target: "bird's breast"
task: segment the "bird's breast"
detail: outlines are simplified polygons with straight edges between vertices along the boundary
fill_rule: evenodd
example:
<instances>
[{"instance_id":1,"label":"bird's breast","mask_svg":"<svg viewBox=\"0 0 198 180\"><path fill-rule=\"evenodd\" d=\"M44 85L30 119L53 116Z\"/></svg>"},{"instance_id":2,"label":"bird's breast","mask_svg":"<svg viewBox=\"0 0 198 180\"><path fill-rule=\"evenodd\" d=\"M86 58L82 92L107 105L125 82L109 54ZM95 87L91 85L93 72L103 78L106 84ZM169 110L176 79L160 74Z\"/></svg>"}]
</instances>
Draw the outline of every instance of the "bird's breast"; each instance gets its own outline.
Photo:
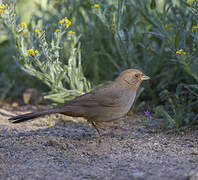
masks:
<instances>
[{"instance_id":1,"label":"bird's breast","mask_svg":"<svg viewBox=\"0 0 198 180\"><path fill-rule=\"evenodd\" d=\"M124 115L128 113L133 104L134 100L135 100L136 92L130 91L126 91L128 92L123 93L122 97L123 97L122 101L124 102L122 102L123 106L121 108Z\"/></svg>"},{"instance_id":2,"label":"bird's breast","mask_svg":"<svg viewBox=\"0 0 198 180\"><path fill-rule=\"evenodd\" d=\"M107 112L112 112L110 113L104 113L105 116L107 116L106 121L108 121L112 119L118 119L124 116L128 113L132 106L136 95L136 92L126 91L122 91L124 92L121 92L120 98L117 106L111 108L111 110L109 109L108 108Z\"/></svg>"}]
</instances>

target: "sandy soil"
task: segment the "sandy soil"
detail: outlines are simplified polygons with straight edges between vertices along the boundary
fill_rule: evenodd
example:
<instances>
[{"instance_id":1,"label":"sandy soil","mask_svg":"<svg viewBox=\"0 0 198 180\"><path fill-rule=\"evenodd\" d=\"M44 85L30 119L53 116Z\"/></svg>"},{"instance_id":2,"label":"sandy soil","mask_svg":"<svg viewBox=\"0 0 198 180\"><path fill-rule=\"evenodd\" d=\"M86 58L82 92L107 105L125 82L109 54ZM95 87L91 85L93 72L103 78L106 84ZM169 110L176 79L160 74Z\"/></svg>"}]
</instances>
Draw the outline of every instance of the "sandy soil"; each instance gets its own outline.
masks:
<instances>
[{"instance_id":1,"label":"sandy soil","mask_svg":"<svg viewBox=\"0 0 198 180\"><path fill-rule=\"evenodd\" d=\"M148 119L140 115L129 117L119 121L120 126L129 130L118 129L114 130L108 128L102 131L103 136L99 137L97 133L92 127L88 125L80 118L76 119L68 118L64 121L58 116L53 116L41 118L34 121L18 124L10 124L7 119L12 115L20 114L37 108L29 106L16 108L6 107L0 108L0 179L18 180L25 179L51 180L74 179L95 179L102 180L110 179L127 180L156 180L163 179L165 180L176 179L180 180L185 179L189 179L193 180L198 179L198 129L192 129L184 128L181 132L176 132L160 128L158 120Z\"/></svg>"}]
</instances>

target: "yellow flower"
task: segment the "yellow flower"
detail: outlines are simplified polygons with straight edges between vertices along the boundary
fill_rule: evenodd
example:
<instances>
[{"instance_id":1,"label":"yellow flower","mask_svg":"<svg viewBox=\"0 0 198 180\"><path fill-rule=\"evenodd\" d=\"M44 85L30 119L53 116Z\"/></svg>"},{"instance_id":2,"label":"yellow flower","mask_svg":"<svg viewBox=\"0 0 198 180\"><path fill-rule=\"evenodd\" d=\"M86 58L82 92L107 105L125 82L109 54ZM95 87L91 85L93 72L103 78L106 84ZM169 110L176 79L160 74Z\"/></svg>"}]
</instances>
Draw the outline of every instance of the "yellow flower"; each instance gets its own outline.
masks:
<instances>
[{"instance_id":1,"label":"yellow flower","mask_svg":"<svg viewBox=\"0 0 198 180\"><path fill-rule=\"evenodd\" d=\"M188 3L190 6L194 4L193 3L196 1L194 0L188 0Z\"/></svg>"},{"instance_id":2,"label":"yellow flower","mask_svg":"<svg viewBox=\"0 0 198 180\"><path fill-rule=\"evenodd\" d=\"M66 17L65 16L66 28L67 28L71 25L71 21Z\"/></svg>"},{"instance_id":3,"label":"yellow flower","mask_svg":"<svg viewBox=\"0 0 198 180\"><path fill-rule=\"evenodd\" d=\"M171 26L167 24L166 26L165 24L165 28L170 31L171 31Z\"/></svg>"},{"instance_id":4,"label":"yellow flower","mask_svg":"<svg viewBox=\"0 0 198 180\"><path fill-rule=\"evenodd\" d=\"M71 24L71 21L66 17L64 18L57 23L63 24L65 21L66 25L65 25L67 29Z\"/></svg>"},{"instance_id":5,"label":"yellow flower","mask_svg":"<svg viewBox=\"0 0 198 180\"><path fill-rule=\"evenodd\" d=\"M56 29L54 33L55 34L58 32L60 32L60 29Z\"/></svg>"},{"instance_id":6,"label":"yellow flower","mask_svg":"<svg viewBox=\"0 0 198 180\"><path fill-rule=\"evenodd\" d=\"M34 50L33 49L29 49L28 52L33 52Z\"/></svg>"},{"instance_id":7,"label":"yellow flower","mask_svg":"<svg viewBox=\"0 0 198 180\"><path fill-rule=\"evenodd\" d=\"M37 50L35 50L35 53L38 54L40 52Z\"/></svg>"},{"instance_id":8,"label":"yellow flower","mask_svg":"<svg viewBox=\"0 0 198 180\"><path fill-rule=\"evenodd\" d=\"M28 56L32 55L33 52L34 54L34 49L29 49L28 52Z\"/></svg>"},{"instance_id":9,"label":"yellow flower","mask_svg":"<svg viewBox=\"0 0 198 180\"><path fill-rule=\"evenodd\" d=\"M184 51L182 50L184 49L179 49L181 50L178 50L177 49L176 54L182 55L181 54L185 55L188 54Z\"/></svg>"},{"instance_id":10,"label":"yellow flower","mask_svg":"<svg viewBox=\"0 0 198 180\"><path fill-rule=\"evenodd\" d=\"M65 17L65 22L68 23L69 23L69 21L67 17Z\"/></svg>"},{"instance_id":11,"label":"yellow flower","mask_svg":"<svg viewBox=\"0 0 198 180\"><path fill-rule=\"evenodd\" d=\"M28 52L28 56L34 56L35 54L39 54L39 51L37 50L34 51L34 49L29 49Z\"/></svg>"},{"instance_id":12,"label":"yellow flower","mask_svg":"<svg viewBox=\"0 0 198 180\"><path fill-rule=\"evenodd\" d=\"M176 51L176 54L180 54L180 52L178 51Z\"/></svg>"},{"instance_id":13,"label":"yellow flower","mask_svg":"<svg viewBox=\"0 0 198 180\"><path fill-rule=\"evenodd\" d=\"M8 4L6 4L6 7L8 7Z\"/></svg>"},{"instance_id":14,"label":"yellow flower","mask_svg":"<svg viewBox=\"0 0 198 180\"><path fill-rule=\"evenodd\" d=\"M1 15L4 11L3 8L4 10L5 6L3 3L0 7L0 13Z\"/></svg>"},{"instance_id":15,"label":"yellow flower","mask_svg":"<svg viewBox=\"0 0 198 180\"><path fill-rule=\"evenodd\" d=\"M193 32L195 30L198 29L198 26L193 26L192 29Z\"/></svg>"},{"instance_id":16,"label":"yellow flower","mask_svg":"<svg viewBox=\"0 0 198 180\"><path fill-rule=\"evenodd\" d=\"M26 28L27 28L27 24L23 22L21 22L21 26L25 27Z\"/></svg>"},{"instance_id":17,"label":"yellow flower","mask_svg":"<svg viewBox=\"0 0 198 180\"><path fill-rule=\"evenodd\" d=\"M3 3L0 8L3 9L5 8L5 5Z\"/></svg>"},{"instance_id":18,"label":"yellow flower","mask_svg":"<svg viewBox=\"0 0 198 180\"><path fill-rule=\"evenodd\" d=\"M71 26L71 22L70 20L67 24L66 22L66 28L69 28L70 24Z\"/></svg>"},{"instance_id":19,"label":"yellow flower","mask_svg":"<svg viewBox=\"0 0 198 180\"><path fill-rule=\"evenodd\" d=\"M93 4L95 5L92 7L97 8L99 7L99 4Z\"/></svg>"},{"instance_id":20,"label":"yellow flower","mask_svg":"<svg viewBox=\"0 0 198 180\"><path fill-rule=\"evenodd\" d=\"M181 54L183 50L181 49L179 50L178 51L177 49L176 54Z\"/></svg>"},{"instance_id":21,"label":"yellow flower","mask_svg":"<svg viewBox=\"0 0 198 180\"><path fill-rule=\"evenodd\" d=\"M35 29L35 32L38 34L36 35L40 35L40 33L39 29Z\"/></svg>"},{"instance_id":22,"label":"yellow flower","mask_svg":"<svg viewBox=\"0 0 198 180\"><path fill-rule=\"evenodd\" d=\"M64 23L64 19L63 19L58 22L58 23L63 24Z\"/></svg>"},{"instance_id":23,"label":"yellow flower","mask_svg":"<svg viewBox=\"0 0 198 180\"><path fill-rule=\"evenodd\" d=\"M27 28L23 33L25 36L28 32L28 31Z\"/></svg>"},{"instance_id":24,"label":"yellow flower","mask_svg":"<svg viewBox=\"0 0 198 180\"><path fill-rule=\"evenodd\" d=\"M75 34L75 32L74 32L70 30L69 32L68 30L68 34L73 35L71 34Z\"/></svg>"}]
</instances>

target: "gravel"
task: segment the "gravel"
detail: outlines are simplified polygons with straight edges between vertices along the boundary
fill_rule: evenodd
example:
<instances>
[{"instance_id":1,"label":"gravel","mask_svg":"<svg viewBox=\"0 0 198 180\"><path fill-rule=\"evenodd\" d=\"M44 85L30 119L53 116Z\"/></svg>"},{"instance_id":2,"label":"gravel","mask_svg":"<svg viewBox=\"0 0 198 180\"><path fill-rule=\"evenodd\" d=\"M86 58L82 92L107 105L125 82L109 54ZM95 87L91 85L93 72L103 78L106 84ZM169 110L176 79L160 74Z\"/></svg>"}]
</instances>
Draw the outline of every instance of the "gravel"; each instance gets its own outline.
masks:
<instances>
[{"instance_id":1,"label":"gravel","mask_svg":"<svg viewBox=\"0 0 198 180\"><path fill-rule=\"evenodd\" d=\"M194 180L198 179L198 129L194 128L185 128L178 132L161 127L160 120L153 119L149 120L139 114L119 121L120 126L128 130L107 128L101 131L103 136L99 137L96 131L81 118L67 118L63 121L60 116L54 116L39 118L34 121L18 124L10 124L7 119L12 115L28 112L32 109L36 109L36 107L27 106L18 108L6 107L0 108L0 179L19 180L24 179L53 180L72 179L70 180L90 179L109 180L107 179L126 180L167 180L174 179L183 180L187 179ZM152 121L155 122L153 126Z\"/></svg>"}]
</instances>

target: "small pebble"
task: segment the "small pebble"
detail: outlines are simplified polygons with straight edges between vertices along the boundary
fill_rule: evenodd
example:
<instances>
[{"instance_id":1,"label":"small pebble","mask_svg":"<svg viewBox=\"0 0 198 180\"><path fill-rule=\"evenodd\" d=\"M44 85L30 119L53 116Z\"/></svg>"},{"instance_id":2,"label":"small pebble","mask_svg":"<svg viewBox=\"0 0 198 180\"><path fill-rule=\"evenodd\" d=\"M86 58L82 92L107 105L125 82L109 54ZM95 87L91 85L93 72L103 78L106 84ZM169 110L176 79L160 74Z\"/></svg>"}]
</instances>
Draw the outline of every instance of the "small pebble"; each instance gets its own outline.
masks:
<instances>
[{"instance_id":1,"label":"small pebble","mask_svg":"<svg viewBox=\"0 0 198 180\"><path fill-rule=\"evenodd\" d=\"M194 145L192 144L188 144L188 147L194 147Z\"/></svg>"}]
</instances>

